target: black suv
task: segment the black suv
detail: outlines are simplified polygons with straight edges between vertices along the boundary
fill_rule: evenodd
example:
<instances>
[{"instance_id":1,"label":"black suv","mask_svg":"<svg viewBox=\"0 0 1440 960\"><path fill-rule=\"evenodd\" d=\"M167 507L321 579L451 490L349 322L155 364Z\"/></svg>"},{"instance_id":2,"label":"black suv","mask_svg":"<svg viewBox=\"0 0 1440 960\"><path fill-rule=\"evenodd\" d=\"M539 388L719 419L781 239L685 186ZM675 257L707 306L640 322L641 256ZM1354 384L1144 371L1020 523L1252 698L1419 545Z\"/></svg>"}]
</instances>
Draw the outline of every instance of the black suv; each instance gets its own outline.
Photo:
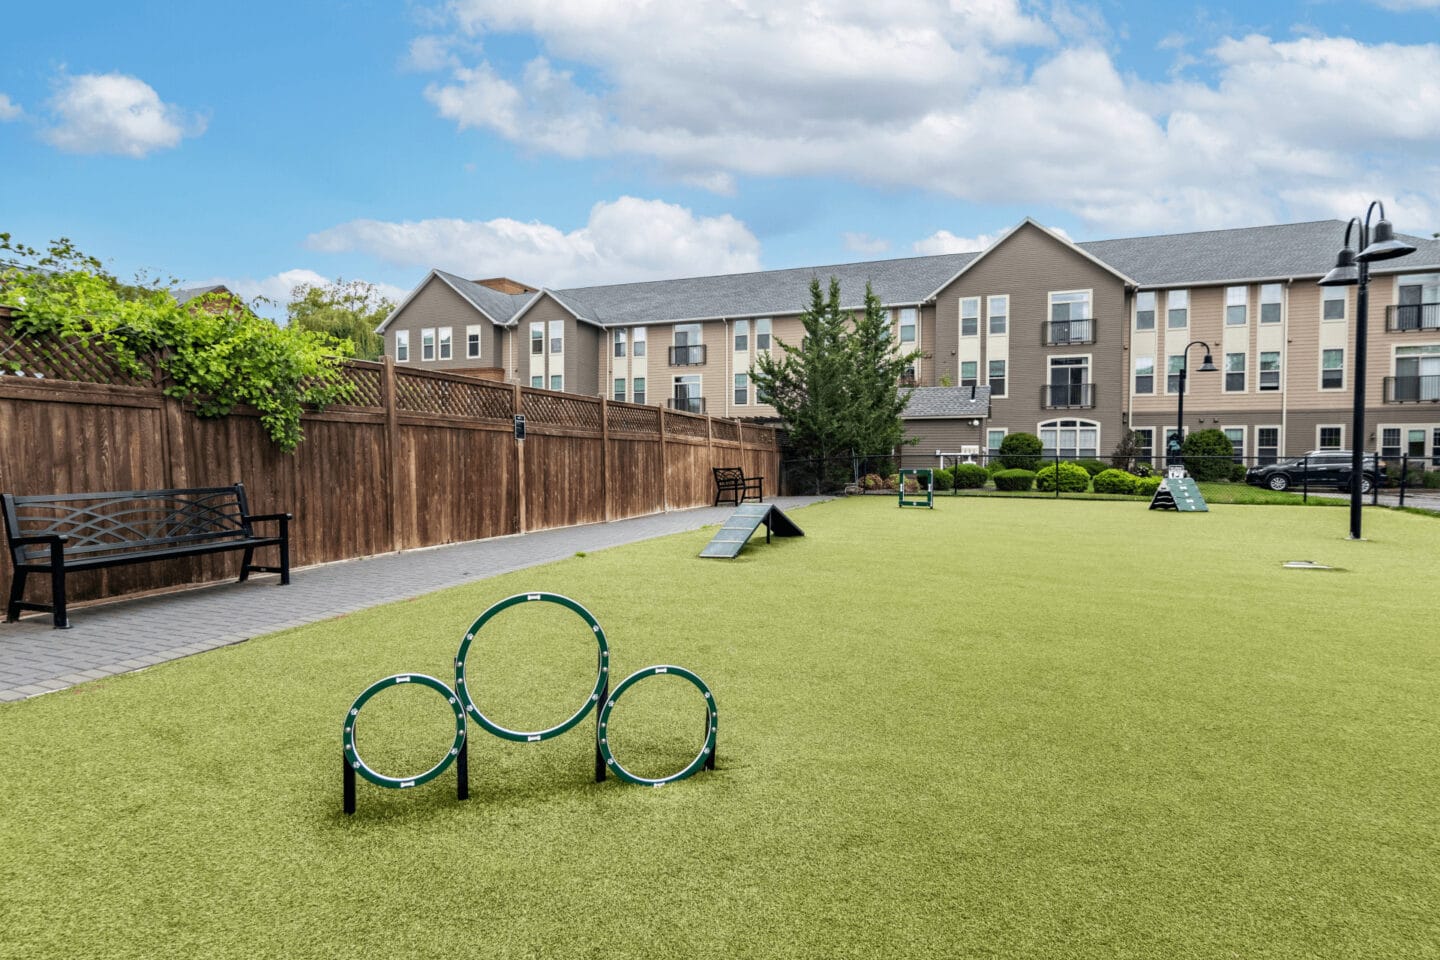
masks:
<instances>
[{"instance_id":1,"label":"black suv","mask_svg":"<svg viewBox=\"0 0 1440 960\"><path fill-rule=\"evenodd\" d=\"M1248 468L1246 475L1246 483L1279 491L1305 484L1313 486L1334 487L1347 492L1351 487L1352 451L1327 449L1311 451L1300 457L1282 459L1273 464ZM1377 482L1383 482L1385 463L1372 454L1364 454L1364 467L1361 479L1361 492L1368 494Z\"/></svg>"}]
</instances>

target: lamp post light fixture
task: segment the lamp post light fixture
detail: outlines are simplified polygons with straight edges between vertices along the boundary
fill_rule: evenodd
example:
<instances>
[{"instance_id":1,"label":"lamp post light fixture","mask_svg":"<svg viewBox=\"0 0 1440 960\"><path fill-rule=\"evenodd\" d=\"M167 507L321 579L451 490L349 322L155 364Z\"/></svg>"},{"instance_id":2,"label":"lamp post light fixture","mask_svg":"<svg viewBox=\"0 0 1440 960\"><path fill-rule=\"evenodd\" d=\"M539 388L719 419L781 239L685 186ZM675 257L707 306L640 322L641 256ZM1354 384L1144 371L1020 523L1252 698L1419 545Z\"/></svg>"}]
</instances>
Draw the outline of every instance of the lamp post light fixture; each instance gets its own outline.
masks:
<instances>
[{"instance_id":1,"label":"lamp post light fixture","mask_svg":"<svg viewBox=\"0 0 1440 960\"><path fill-rule=\"evenodd\" d=\"M1351 436L1352 458L1350 517L1350 540L1361 540L1362 487L1365 431L1364 408L1366 381L1369 263L1401 257L1416 251L1415 247L1394 237L1393 227L1386 217L1383 203L1377 199L1369 205L1363 223L1357 216L1347 223L1344 238L1344 245L1337 258L1336 266L1317 282L1321 286L1358 286L1355 347L1353 356L1355 384ZM1351 245L1351 227L1357 229L1361 252L1357 255ZM1380 215L1372 236L1370 219L1378 206Z\"/></svg>"},{"instance_id":2,"label":"lamp post light fixture","mask_svg":"<svg viewBox=\"0 0 1440 960\"><path fill-rule=\"evenodd\" d=\"M1176 453L1183 446L1184 430L1183 409L1188 370L1188 352L1194 345L1202 345L1205 349L1205 354L1199 372L1218 372L1213 360L1211 348L1205 341L1194 340L1190 342L1181 353L1182 363L1179 373L1179 384L1177 410L1177 430L1175 435ZM1167 468L1171 465L1167 459Z\"/></svg>"}]
</instances>

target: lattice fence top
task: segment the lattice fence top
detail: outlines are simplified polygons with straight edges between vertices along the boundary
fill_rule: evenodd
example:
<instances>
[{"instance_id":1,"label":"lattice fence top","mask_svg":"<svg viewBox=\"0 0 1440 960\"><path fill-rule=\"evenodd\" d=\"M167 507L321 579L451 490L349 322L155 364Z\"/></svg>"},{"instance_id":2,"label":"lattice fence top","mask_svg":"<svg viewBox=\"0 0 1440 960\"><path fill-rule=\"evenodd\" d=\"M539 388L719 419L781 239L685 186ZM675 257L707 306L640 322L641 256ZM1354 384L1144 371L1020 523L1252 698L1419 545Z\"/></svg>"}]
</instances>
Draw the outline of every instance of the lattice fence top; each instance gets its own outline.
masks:
<instances>
[{"instance_id":1,"label":"lattice fence top","mask_svg":"<svg viewBox=\"0 0 1440 960\"><path fill-rule=\"evenodd\" d=\"M513 392L510 388L490 382L471 378L434 377L397 370L395 376L397 407L401 411L431 413L464 418L509 421L513 414Z\"/></svg>"},{"instance_id":2,"label":"lattice fence top","mask_svg":"<svg viewBox=\"0 0 1440 960\"><path fill-rule=\"evenodd\" d=\"M766 447L778 447L778 435L775 429L745 424L741 426L743 441L747 444Z\"/></svg>"},{"instance_id":3,"label":"lattice fence top","mask_svg":"<svg viewBox=\"0 0 1440 960\"><path fill-rule=\"evenodd\" d=\"M666 425L665 429L668 435L704 439L709 437L709 430L706 417L700 416L694 416L669 410L665 411Z\"/></svg>"},{"instance_id":4,"label":"lattice fence top","mask_svg":"<svg viewBox=\"0 0 1440 960\"><path fill-rule=\"evenodd\" d=\"M343 402L347 405L371 408L383 407L382 384L382 365L350 360L343 367L343 378L354 386L355 390L352 396Z\"/></svg>"},{"instance_id":5,"label":"lattice fence top","mask_svg":"<svg viewBox=\"0 0 1440 960\"><path fill-rule=\"evenodd\" d=\"M658 433L660 428L660 411L658 407L648 406L634 406L622 404L608 404L609 429L610 433Z\"/></svg>"},{"instance_id":6,"label":"lattice fence top","mask_svg":"<svg viewBox=\"0 0 1440 960\"><path fill-rule=\"evenodd\" d=\"M568 396L556 393L525 390L523 394L524 413L531 423L579 428L597 432L601 431L600 406L599 400Z\"/></svg>"},{"instance_id":7,"label":"lattice fence top","mask_svg":"<svg viewBox=\"0 0 1440 960\"><path fill-rule=\"evenodd\" d=\"M139 376L128 374L112 359L103 353L103 348L76 341L50 337L33 338L16 335L8 319L0 318L0 371L8 376L16 374L11 368L11 361L19 365L19 374L28 377L76 382L138 386L153 385L152 373L147 371Z\"/></svg>"},{"instance_id":8,"label":"lattice fence top","mask_svg":"<svg viewBox=\"0 0 1440 960\"><path fill-rule=\"evenodd\" d=\"M715 419L711 423L713 439L720 440L738 442L740 438L739 424L734 421Z\"/></svg>"}]
</instances>

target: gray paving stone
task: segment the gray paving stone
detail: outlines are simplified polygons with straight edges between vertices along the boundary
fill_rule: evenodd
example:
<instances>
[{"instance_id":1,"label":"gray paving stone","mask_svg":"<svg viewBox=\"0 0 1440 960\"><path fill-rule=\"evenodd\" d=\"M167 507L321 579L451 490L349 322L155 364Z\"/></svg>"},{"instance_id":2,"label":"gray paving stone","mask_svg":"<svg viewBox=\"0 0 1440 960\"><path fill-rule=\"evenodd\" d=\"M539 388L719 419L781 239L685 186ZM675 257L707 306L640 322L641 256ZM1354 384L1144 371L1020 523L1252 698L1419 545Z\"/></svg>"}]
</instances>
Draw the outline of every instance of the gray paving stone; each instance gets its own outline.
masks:
<instances>
[{"instance_id":1,"label":"gray paving stone","mask_svg":"<svg viewBox=\"0 0 1440 960\"><path fill-rule=\"evenodd\" d=\"M280 587L274 575L138 599L71 609L72 630L53 630L47 616L29 617L15 624L0 624L0 703L19 700L89 680L115 675L375 606L403 600L569 557L724 522L734 508L722 507L679 511L631 519L409 551L297 569L289 586ZM823 499L805 496L772 501L787 511Z\"/></svg>"}]
</instances>

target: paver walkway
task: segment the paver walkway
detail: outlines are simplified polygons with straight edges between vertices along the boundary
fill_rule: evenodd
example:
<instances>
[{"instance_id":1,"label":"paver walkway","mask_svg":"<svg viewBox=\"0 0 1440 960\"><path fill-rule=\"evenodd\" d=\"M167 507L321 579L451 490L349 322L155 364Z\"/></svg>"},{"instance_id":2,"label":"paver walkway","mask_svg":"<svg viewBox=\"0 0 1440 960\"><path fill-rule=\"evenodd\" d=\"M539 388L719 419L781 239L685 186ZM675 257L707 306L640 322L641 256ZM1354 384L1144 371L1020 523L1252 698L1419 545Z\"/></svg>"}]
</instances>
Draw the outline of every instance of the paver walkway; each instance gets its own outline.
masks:
<instances>
[{"instance_id":1,"label":"paver walkway","mask_svg":"<svg viewBox=\"0 0 1440 960\"><path fill-rule=\"evenodd\" d=\"M235 643L268 633L569 557L580 551L591 551L723 523L733 506L696 509L326 564L294 570L290 586L278 587L276 575L260 575L245 583L228 582L187 591L70 610L71 630L54 630L48 614L0 625L0 701L17 700ZM807 505L823 497L773 498L782 511Z\"/></svg>"}]
</instances>

